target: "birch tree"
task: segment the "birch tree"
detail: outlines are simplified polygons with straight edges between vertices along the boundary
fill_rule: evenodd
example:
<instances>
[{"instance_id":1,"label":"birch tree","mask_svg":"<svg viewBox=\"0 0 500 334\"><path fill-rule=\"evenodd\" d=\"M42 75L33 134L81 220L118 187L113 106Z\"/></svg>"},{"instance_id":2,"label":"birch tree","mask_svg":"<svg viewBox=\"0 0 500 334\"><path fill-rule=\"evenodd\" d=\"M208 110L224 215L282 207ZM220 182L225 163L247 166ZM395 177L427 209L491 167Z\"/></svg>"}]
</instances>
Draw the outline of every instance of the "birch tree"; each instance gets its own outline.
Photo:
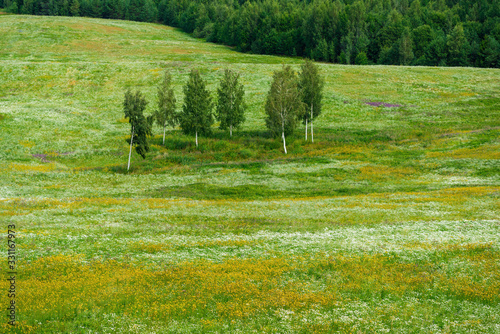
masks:
<instances>
[{"instance_id":1,"label":"birch tree","mask_svg":"<svg viewBox=\"0 0 500 334\"><path fill-rule=\"evenodd\" d=\"M239 81L240 74L226 68L218 90L218 98L216 112L216 116L220 123L219 129L224 130L229 128L231 138L232 134L233 128L238 128L245 121L244 111L245 107L244 100L244 87Z\"/></svg>"},{"instance_id":2,"label":"birch tree","mask_svg":"<svg viewBox=\"0 0 500 334\"><path fill-rule=\"evenodd\" d=\"M305 139L307 142L307 132L308 122L310 122L311 130L311 141L314 142L313 125L313 120L320 115L322 106L321 102L322 98L322 92L324 85L324 81L319 74L318 67L311 60L307 60L301 67L301 71L299 75L299 86L301 99L306 108L306 112L304 112L302 119L305 126Z\"/></svg>"},{"instance_id":3,"label":"birch tree","mask_svg":"<svg viewBox=\"0 0 500 334\"><path fill-rule=\"evenodd\" d=\"M144 113L147 103L147 102L141 92L137 90L135 94L133 94L130 89L126 91L123 105L124 109L125 118L128 118L131 126L130 148L128 162L127 171L129 170L131 161L132 147L135 146L136 152L144 158L145 160L146 154L149 150L149 146L147 138L148 136L152 135L152 117L145 118Z\"/></svg>"},{"instance_id":4,"label":"birch tree","mask_svg":"<svg viewBox=\"0 0 500 334\"><path fill-rule=\"evenodd\" d=\"M212 113L213 105L212 99L209 92L206 88L206 84L201 77L198 70L193 69L190 73L188 81L184 87L184 91L185 97L182 111L179 117L179 122L182 129L185 134L193 135L194 133L196 140L196 147L198 147L198 135L210 134L211 130L211 126L214 122Z\"/></svg>"},{"instance_id":5,"label":"birch tree","mask_svg":"<svg viewBox=\"0 0 500 334\"><path fill-rule=\"evenodd\" d=\"M290 66L283 65L282 70L274 72L271 87L268 93L265 108L267 114L266 125L271 132L276 136L281 134L285 154L287 154L286 144L286 140L285 136L292 134L296 125L298 119L302 114L304 109L300 96L298 88L298 81L295 73Z\"/></svg>"},{"instance_id":6,"label":"birch tree","mask_svg":"<svg viewBox=\"0 0 500 334\"><path fill-rule=\"evenodd\" d=\"M158 109L154 113L154 117L156 121L159 125L163 127L163 146L165 143L165 138L166 126L168 125L174 128L178 122L176 112L176 101L174 91L172 85L172 81L171 76L168 71L166 71L163 79L158 88L157 97L158 95Z\"/></svg>"}]
</instances>

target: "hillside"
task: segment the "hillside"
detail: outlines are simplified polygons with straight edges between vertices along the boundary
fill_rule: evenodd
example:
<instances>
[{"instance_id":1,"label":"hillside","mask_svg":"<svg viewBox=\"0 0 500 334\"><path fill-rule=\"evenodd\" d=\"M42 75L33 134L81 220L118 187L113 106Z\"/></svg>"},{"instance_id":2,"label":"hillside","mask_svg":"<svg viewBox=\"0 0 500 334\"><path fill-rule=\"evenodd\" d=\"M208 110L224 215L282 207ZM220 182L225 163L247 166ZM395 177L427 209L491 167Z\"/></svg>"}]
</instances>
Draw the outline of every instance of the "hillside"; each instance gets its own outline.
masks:
<instances>
[{"instance_id":1,"label":"hillside","mask_svg":"<svg viewBox=\"0 0 500 334\"><path fill-rule=\"evenodd\" d=\"M499 176L500 142L500 69L383 66L353 66L318 63L325 79L324 110L315 123L315 143L304 142L302 124L288 141L290 154L283 155L280 141L266 133L264 106L273 71L288 63L298 70L302 59L245 54L200 40L164 25L102 19L1 15L0 24L0 202L3 224L16 224L18 259L18 332L215 332L219 331L300 332L352 331L495 332L500 322ZM152 150L144 161L134 152L131 173L126 173L129 125L123 117L123 98L126 88L139 88L148 97L147 115L155 109L157 84L166 68L172 73L179 109L183 99L182 88L192 67L200 69L213 97L225 67L241 72L248 106L244 127L232 139L218 128L195 149L193 137L183 136L178 128L168 133L166 145L161 145L160 127L155 128ZM1 298L0 306L5 309L9 299ZM0 288L8 291L5 279Z\"/></svg>"},{"instance_id":2,"label":"hillside","mask_svg":"<svg viewBox=\"0 0 500 334\"><path fill-rule=\"evenodd\" d=\"M237 0L131 0L0 0L0 7L10 13L40 15L86 17L127 20L145 22L157 22L180 28L184 31L212 42L233 46L239 51L261 54L300 56L332 63L365 65L369 64L390 65L463 66L499 68L500 64L500 3L495 0L399 0L395 1L379 0Z\"/></svg>"}]
</instances>

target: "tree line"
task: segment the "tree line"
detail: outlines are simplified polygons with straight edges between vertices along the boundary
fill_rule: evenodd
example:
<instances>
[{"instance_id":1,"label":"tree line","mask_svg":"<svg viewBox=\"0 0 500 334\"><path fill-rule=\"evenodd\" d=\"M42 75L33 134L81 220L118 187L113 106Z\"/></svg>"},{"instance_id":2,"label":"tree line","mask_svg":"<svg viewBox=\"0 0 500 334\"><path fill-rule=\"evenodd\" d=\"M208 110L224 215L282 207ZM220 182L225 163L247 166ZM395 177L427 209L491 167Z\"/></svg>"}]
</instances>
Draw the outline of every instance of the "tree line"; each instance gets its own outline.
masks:
<instances>
[{"instance_id":1,"label":"tree line","mask_svg":"<svg viewBox=\"0 0 500 334\"><path fill-rule=\"evenodd\" d=\"M364 64L500 67L500 0L311 0L102 0L0 0L0 5L12 12L25 14L82 16L132 20L150 22L159 22L180 28L201 38L235 47L238 51L304 57L320 61L347 64Z\"/></svg>"},{"instance_id":2,"label":"tree line","mask_svg":"<svg viewBox=\"0 0 500 334\"><path fill-rule=\"evenodd\" d=\"M211 135L214 118L220 122L219 129L228 130L231 137L234 129L239 129L244 122L246 106L244 96L244 87L240 80L240 74L230 69L225 69L217 90L217 99L215 103L206 87L206 83L202 78L199 70L194 69L190 72L188 80L183 88L184 98L182 109L177 112L175 95L171 76L167 70L157 89L157 106L151 115L145 117L144 112L148 103L144 95L138 89L133 93L130 89L125 92L123 107L124 114L131 126L129 142L130 146L127 171L130 167L132 148L135 147L136 152L144 158L149 150L148 137L153 135L152 129L155 122L162 128L164 145L167 126L174 127L179 125L185 135L195 135L195 143L198 148L198 136ZM271 86L268 92L265 106L266 116L265 123L270 132L276 137L281 136L284 152L287 153L286 142L286 136L291 135L294 131L298 122L302 121L305 125L305 140L308 140L308 124L310 125L311 141L314 141L313 132L313 120L321 114L322 96L324 81L319 72L317 65L308 60L301 67L300 74L296 74L292 67L283 65L282 69L274 72Z\"/></svg>"}]
</instances>

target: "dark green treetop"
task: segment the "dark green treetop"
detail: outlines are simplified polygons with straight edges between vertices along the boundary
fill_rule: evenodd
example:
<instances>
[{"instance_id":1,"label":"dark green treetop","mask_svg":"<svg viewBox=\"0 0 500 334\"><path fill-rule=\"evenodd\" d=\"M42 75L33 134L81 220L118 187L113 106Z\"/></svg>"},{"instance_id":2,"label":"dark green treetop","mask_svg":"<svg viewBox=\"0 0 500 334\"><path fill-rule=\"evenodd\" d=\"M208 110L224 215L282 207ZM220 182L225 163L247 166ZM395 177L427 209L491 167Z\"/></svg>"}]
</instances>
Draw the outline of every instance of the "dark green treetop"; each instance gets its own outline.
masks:
<instances>
[{"instance_id":1,"label":"dark green treetop","mask_svg":"<svg viewBox=\"0 0 500 334\"><path fill-rule=\"evenodd\" d=\"M240 75L232 70L226 69L220 83L220 87L218 89L218 98L216 112L217 119L220 121L220 129L224 130L229 128L232 137L232 128L238 128L245 120L244 112L245 108L244 97L244 87L239 81Z\"/></svg>"},{"instance_id":2,"label":"dark green treetop","mask_svg":"<svg viewBox=\"0 0 500 334\"><path fill-rule=\"evenodd\" d=\"M153 120L151 116L147 118L144 115L144 111L148 102L140 91L133 93L129 90L126 91L123 105L124 109L125 118L128 118L131 126L130 151L129 156L129 167L130 165L130 156L132 147L135 146L136 152L144 158L149 150L149 146L147 137L152 135L151 129Z\"/></svg>"},{"instance_id":3,"label":"dark green treetop","mask_svg":"<svg viewBox=\"0 0 500 334\"><path fill-rule=\"evenodd\" d=\"M323 95L324 79L320 76L318 67L311 60L306 60L306 62L301 65L301 71L299 74L299 87L301 100L305 105L308 112L303 113L302 116L303 122L308 121L317 117L321 114L322 105L321 102ZM312 115L310 114L312 109Z\"/></svg>"},{"instance_id":4,"label":"dark green treetop","mask_svg":"<svg viewBox=\"0 0 500 334\"><path fill-rule=\"evenodd\" d=\"M285 154L287 153L286 148L285 136L293 133L298 119L303 116L304 110L304 105L301 100L298 87L298 81L295 73L289 65L283 65L282 70L274 72L273 79L270 90L268 93L265 108L267 114L266 125L273 135L277 135L281 134L283 141Z\"/></svg>"},{"instance_id":5,"label":"dark green treetop","mask_svg":"<svg viewBox=\"0 0 500 334\"><path fill-rule=\"evenodd\" d=\"M174 91L172 85L172 81L170 73L166 71L163 79L158 88L157 94L158 98L158 109L156 109L154 113L154 117L156 121L159 125L163 127L163 145L165 142L165 130L167 125L174 127L178 124L178 116L176 113L176 101Z\"/></svg>"},{"instance_id":6,"label":"dark green treetop","mask_svg":"<svg viewBox=\"0 0 500 334\"><path fill-rule=\"evenodd\" d=\"M212 99L204 81L201 77L200 72L194 68L190 73L188 81L184 87L184 92L185 96L182 111L179 116L179 124L185 134L196 135L196 138L200 134L206 135L211 133L211 126L214 121L212 113L213 105Z\"/></svg>"}]
</instances>

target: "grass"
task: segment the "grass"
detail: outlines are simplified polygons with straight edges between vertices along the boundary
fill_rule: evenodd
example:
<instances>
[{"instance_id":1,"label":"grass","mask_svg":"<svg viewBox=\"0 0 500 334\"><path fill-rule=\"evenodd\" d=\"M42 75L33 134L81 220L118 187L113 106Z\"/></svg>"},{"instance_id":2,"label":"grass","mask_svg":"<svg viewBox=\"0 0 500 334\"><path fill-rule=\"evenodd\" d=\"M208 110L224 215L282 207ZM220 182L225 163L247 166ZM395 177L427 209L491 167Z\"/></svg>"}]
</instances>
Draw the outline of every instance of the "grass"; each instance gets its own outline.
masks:
<instances>
[{"instance_id":1,"label":"grass","mask_svg":"<svg viewBox=\"0 0 500 334\"><path fill-rule=\"evenodd\" d=\"M319 65L325 78L324 109L315 124L315 143L303 140L303 125L287 141L289 154L283 154L281 143L265 131L264 101L274 72L285 62L298 70L302 59L237 53L226 47L208 43L162 25L100 19L5 15L0 18L0 210L4 238L9 223L17 225L17 328L9 327L5 316L0 329L18 333L137 333L210 333L225 332L310 333L333 332L495 333L499 331L500 260L499 237L500 72L496 69ZM171 70L178 102L182 100L182 88L192 67L200 68L212 93L227 66L240 72L246 88L247 122L233 137L217 129L196 148L193 139L172 128L163 146L160 127L156 127L150 152L145 160L133 153L131 173L126 172L129 126L123 118L122 101L126 88L140 88L149 100L147 114L154 110L156 89L165 68ZM6 271L7 255L2 251L1 267ZM0 298L0 307L7 308L8 298ZM0 289L7 292L7 281L3 280Z\"/></svg>"}]
</instances>

